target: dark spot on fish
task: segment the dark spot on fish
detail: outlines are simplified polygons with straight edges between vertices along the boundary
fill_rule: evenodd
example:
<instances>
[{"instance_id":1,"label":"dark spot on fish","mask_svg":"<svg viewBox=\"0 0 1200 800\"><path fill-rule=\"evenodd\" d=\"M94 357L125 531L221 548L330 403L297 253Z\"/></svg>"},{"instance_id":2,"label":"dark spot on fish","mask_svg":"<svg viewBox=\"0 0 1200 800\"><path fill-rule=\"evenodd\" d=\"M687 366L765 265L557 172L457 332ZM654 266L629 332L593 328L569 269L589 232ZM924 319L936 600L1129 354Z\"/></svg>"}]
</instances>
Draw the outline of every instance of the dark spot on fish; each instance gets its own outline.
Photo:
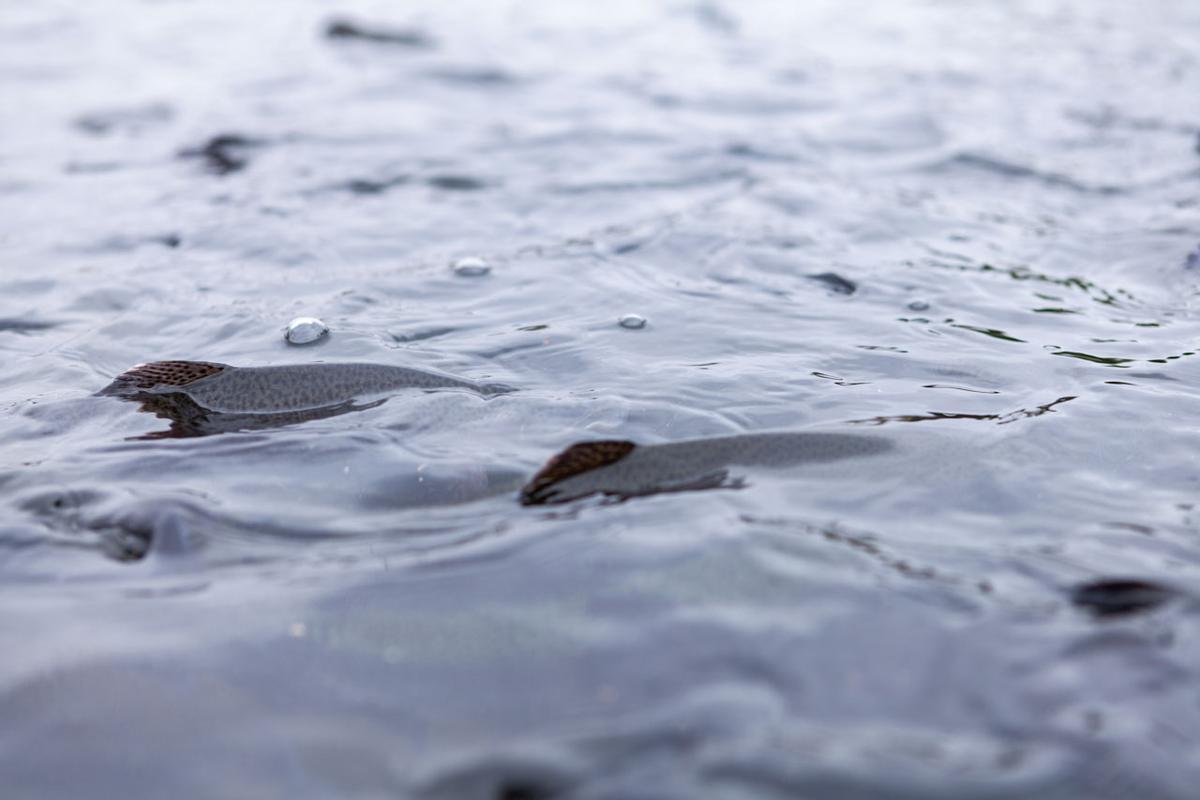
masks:
<instances>
[{"instance_id":1,"label":"dark spot on fish","mask_svg":"<svg viewBox=\"0 0 1200 800\"><path fill-rule=\"evenodd\" d=\"M325 36L330 39L339 40L359 41L423 49L432 47L434 43L433 39L425 33L416 29L404 29L365 25L345 19L335 19L328 23L325 30Z\"/></svg>"},{"instance_id":2,"label":"dark spot on fish","mask_svg":"<svg viewBox=\"0 0 1200 800\"><path fill-rule=\"evenodd\" d=\"M828 289L837 294L848 295L853 294L857 289L857 284L833 272L824 272L822 273L810 274L805 277L824 284Z\"/></svg>"},{"instance_id":3,"label":"dark spot on fish","mask_svg":"<svg viewBox=\"0 0 1200 800\"><path fill-rule=\"evenodd\" d=\"M1111 617L1143 612L1157 608L1176 596L1176 591L1166 586L1138 579L1101 579L1075 586L1071 592L1071 603L1100 617Z\"/></svg>"},{"instance_id":4,"label":"dark spot on fish","mask_svg":"<svg viewBox=\"0 0 1200 800\"><path fill-rule=\"evenodd\" d=\"M441 175L428 178L427 183L432 187L449 191L473 191L485 188L487 184L480 180L469 176L451 175Z\"/></svg>"},{"instance_id":5,"label":"dark spot on fish","mask_svg":"<svg viewBox=\"0 0 1200 800\"><path fill-rule=\"evenodd\" d=\"M221 134L213 137L200 147L186 149L180 152L180 158L202 159L206 169L213 174L223 176L239 171L245 167L248 162L245 150L265 144L262 140L250 138L235 134Z\"/></svg>"},{"instance_id":6,"label":"dark spot on fish","mask_svg":"<svg viewBox=\"0 0 1200 800\"><path fill-rule=\"evenodd\" d=\"M0 332L10 332L20 334L27 334L36 331L46 330L51 328L56 327L57 323L35 320L27 320L11 318L0 318Z\"/></svg>"},{"instance_id":7,"label":"dark spot on fish","mask_svg":"<svg viewBox=\"0 0 1200 800\"><path fill-rule=\"evenodd\" d=\"M553 457L521 490L520 497L522 505L535 505L550 501L554 493L550 490L554 484L567 478L617 462L634 450L636 446L633 442L622 440L603 440L575 444Z\"/></svg>"}]
</instances>

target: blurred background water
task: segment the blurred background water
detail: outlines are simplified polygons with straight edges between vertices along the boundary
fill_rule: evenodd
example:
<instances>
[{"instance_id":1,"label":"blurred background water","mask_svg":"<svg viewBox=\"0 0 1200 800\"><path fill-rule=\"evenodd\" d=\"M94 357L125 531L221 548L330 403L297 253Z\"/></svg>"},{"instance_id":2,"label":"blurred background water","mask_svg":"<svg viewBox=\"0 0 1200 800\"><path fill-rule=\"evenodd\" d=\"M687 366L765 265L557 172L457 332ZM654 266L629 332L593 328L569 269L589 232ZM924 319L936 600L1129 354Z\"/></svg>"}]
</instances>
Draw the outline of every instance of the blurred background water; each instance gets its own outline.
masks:
<instances>
[{"instance_id":1,"label":"blurred background water","mask_svg":"<svg viewBox=\"0 0 1200 800\"><path fill-rule=\"evenodd\" d=\"M6 796L551 798L786 797L1191 798L1200 773L1197 463L1197 271L1200 267L1200 6L1189 0L686 2L404 2L6 2L0 10L0 509L0 771ZM427 368L519 388L512 395L402 394L370 409L284 427L181 439L151 437L168 423L97 391L129 365L168 357L253 365L343 360ZM552 454L575 441L611 437L644 443L808 427L869 432L902 443L905 458L827 470L751 470L735 488L538 509L519 506L515 491ZM1146 613L1100 618L1071 603L1072 586L1118 576L1164 586L1176 600ZM284 342L287 321L311 314L333 331L305 348Z\"/></svg>"}]
</instances>

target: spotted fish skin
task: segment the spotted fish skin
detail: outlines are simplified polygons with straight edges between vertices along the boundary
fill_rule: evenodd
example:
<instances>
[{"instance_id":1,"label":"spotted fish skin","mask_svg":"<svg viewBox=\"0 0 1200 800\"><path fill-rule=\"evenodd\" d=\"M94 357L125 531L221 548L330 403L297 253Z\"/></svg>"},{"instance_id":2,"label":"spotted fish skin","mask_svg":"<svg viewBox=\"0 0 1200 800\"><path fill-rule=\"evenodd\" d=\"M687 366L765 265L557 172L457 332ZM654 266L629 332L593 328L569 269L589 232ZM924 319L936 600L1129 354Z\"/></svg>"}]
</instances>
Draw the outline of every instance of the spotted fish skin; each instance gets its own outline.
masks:
<instances>
[{"instance_id":1,"label":"spotted fish skin","mask_svg":"<svg viewBox=\"0 0 1200 800\"><path fill-rule=\"evenodd\" d=\"M624 498L653 494L730 485L729 467L786 467L804 464L819 464L886 453L894 448L893 442L885 437L853 433L817 432L780 432L709 438L654 445L638 445L632 442L613 440L577 443L552 458L520 491L520 500L523 506L562 503L595 494Z\"/></svg>"},{"instance_id":2,"label":"spotted fish skin","mask_svg":"<svg viewBox=\"0 0 1200 800\"><path fill-rule=\"evenodd\" d=\"M276 413L322 408L343 404L360 398L403 390L466 389L486 396L511 391L509 387L479 383L431 372L389 365L362 363L322 363L243 368L213 362L165 361L136 366L118 377L99 394L133 397L149 394L184 394L202 409L220 413Z\"/></svg>"},{"instance_id":3,"label":"spotted fish skin","mask_svg":"<svg viewBox=\"0 0 1200 800\"><path fill-rule=\"evenodd\" d=\"M118 395L131 392L146 391L172 386L185 386L203 378L216 374L230 368L230 366L213 362L181 361L161 361L137 365L124 372L99 393Z\"/></svg>"}]
</instances>

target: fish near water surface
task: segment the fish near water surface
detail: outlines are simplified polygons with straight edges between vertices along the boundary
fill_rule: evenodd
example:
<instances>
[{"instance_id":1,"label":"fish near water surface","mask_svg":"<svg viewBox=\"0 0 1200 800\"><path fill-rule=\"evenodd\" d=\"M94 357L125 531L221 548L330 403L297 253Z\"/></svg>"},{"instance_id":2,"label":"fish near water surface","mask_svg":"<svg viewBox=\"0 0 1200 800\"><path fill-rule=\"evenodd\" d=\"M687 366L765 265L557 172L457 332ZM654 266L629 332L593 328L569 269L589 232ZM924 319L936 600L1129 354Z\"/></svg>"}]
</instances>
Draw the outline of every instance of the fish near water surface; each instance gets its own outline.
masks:
<instances>
[{"instance_id":1,"label":"fish near water surface","mask_svg":"<svg viewBox=\"0 0 1200 800\"><path fill-rule=\"evenodd\" d=\"M519 492L522 505L536 505L562 503L596 494L624 499L652 494L741 485L729 476L729 467L785 467L826 464L837 461L881 455L894 449L894 443L885 437L865 434L822 432L779 432L708 438L653 445L640 445L625 440L607 440L576 443L552 458Z\"/></svg>"},{"instance_id":2,"label":"fish near water surface","mask_svg":"<svg viewBox=\"0 0 1200 800\"><path fill-rule=\"evenodd\" d=\"M406 390L467 390L485 397L514 391L501 384L483 384L439 373L389 365L366 363L320 363L256 367L239 367L213 362L187 361L162 361L139 365L119 375L98 394L138 400L146 410L173 421L172 429L161 436L201 435L226 431L286 425L372 407L387 399L378 397Z\"/></svg>"}]
</instances>

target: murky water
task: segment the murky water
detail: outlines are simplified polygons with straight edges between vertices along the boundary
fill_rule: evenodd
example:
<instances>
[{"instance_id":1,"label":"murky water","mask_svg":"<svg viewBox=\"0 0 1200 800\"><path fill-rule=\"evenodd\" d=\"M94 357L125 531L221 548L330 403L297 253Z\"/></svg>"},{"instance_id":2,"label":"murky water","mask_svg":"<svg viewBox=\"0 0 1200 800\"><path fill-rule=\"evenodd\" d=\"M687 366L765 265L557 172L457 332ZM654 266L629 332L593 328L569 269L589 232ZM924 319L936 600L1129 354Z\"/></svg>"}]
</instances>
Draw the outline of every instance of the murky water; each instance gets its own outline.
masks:
<instances>
[{"instance_id":1,"label":"murky water","mask_svg":"<svg viewBox=\"0 0 1200 800\"><path fill-rule=\"evenodd\" d=\"M830 798L1191 798L1200 775L1200 562L1197 286L1200 282L1200 6L1190 0L1026 2L375 2L207 3L7 3L0 14L0 667L0 765L5 797ZM132 364L185 358L244 366L339 361L386 363L512 386L517 392L410 391L307 418L173 422L166 410L93 394ZM878 457L740 459L706 447L644 480L681 491L523 507L517 491L555 452L594 438L651 444L774 431L872 437ZM302 347L284 341L289 320L320 317L332 333Z\"/></svg>"}]
</instances>

